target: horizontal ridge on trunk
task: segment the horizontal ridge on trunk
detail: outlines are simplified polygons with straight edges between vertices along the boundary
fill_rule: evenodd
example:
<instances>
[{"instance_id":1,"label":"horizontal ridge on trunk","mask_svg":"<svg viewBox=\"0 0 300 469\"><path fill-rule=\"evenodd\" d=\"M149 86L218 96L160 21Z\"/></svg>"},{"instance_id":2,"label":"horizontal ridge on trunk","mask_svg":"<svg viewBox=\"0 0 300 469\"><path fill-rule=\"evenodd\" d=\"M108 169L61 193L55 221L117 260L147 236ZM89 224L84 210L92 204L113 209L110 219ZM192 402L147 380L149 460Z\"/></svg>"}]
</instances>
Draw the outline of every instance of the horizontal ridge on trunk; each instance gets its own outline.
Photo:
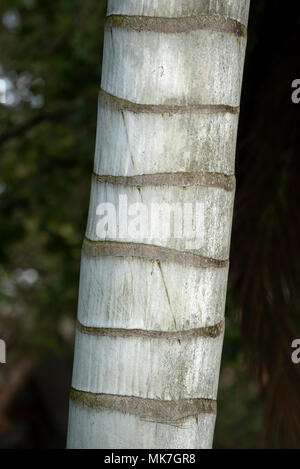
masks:
<instances>
[{"instance_id":1,"label":"horizontal ridge on trunk","mask_svg":"<svg viewBox=\"0 0 300 469\"><path fill-rule=\"evenodd\" d=\"M232 106L221 104L204 104L182 105L164 105L140 104L120 98L109 93L102 89L99 90L99 97L100 101L120 111L129 111L134 113L155 114L181 114L198 112L200 114L212 114L223 113L239 114L240 110L240 106Z\"/></svg>"},{"instance_id":2,"label":"horizontal ridge on trunk","mask_svg":"<svg viewBox=\"0 0 300 469\"><path fill-rule=\"evenodd\" d=\"M225 322L224 320L219 323L212 326L203 327L195 329L185 330L173 332L153 330L153 331L138 329L129 329L107 328L92 327L86 326L77 321L77 328L81 333L89 335L100 336L118 337L127 338L136 337L154 339L177 340L186 340L199 337L210 338L217 338L224 332Z\"/></svg>"},{"instance_id":3,"label":"horizontal ridge on trunk","mask_svg":"<svg viewBox=\"0 0 300 469\"><path fill-rule=\"evenodd\" d=\"M93 172L93 176L97 182L137 187L150 186L173 186L184 187L193 186L214 187L223 189L227 191L231 191L235 190L236 184L236 180L234 175L227 175L218 173L188 172L178 172L174 173L165 173L147 174L131 176L100 175Z\"/></svg>"},{"instance_id":4,"label":"horizontal ridge on trunk","mask_svg":"<svg viewBox=\"0 0 300 469\"><path fill-rule=\"evenodd\" d=\"M140 397L92 393L71 388L70 398L73 402L86 407L94 409L114 411L137 416L141 418L162 423L175 423L185 418L205 413L216 414L217 408L217 404L215 400L202 398L186 399L176 401L140 398Z\"/></svg>"},{"instance_id":5,"label":"horizontal ridge on trunk","mask_svg":"<svg viewBox=\"0 0 300 469\"><path fill-rule=\"evenodd\" d=\"M106 27L118 27L138 31L150 31L160 33L168 33L172 34L189 32L201 29L209 30L224 33L228 33L236 35L238 37L247 37L247 28L238 21L233 19L211 14L212 15L204 15L175 18L141 16L112 15L107 17L106 22Z\"/></svg>"},{"instance_id":6,"label":"horizontal ridge on trunk","mask_svg":"<svg viewBox=\"0 0 300 469\"><path fill-rule=\"evenodd\" d=\"M224 268L228 266L230 260L222 260L214 259L202 256L193 252L183 251L177 251L177 250L149 244L108 241L97 241L91 240L85 237L83 244L83 250L86 255L94 257L99 256L128 257L134 257L159 262L172 262L188 266L199 268L208 268L212 267L219 268Z\"/></svg>"}]
</instances>

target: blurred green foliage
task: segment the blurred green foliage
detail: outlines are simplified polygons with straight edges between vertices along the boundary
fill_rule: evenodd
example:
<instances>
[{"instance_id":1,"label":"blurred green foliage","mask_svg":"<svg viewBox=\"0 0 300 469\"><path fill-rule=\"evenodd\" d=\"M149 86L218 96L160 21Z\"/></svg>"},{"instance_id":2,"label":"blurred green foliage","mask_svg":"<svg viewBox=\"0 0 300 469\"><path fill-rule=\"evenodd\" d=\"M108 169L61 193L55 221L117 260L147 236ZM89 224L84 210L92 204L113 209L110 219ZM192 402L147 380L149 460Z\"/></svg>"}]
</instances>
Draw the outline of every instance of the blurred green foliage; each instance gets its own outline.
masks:
<instances>
[{"instance_id":1,"label":"blurred green foliage","mask_svg":"<svg viewBox=\"0 0 300 469\"><path fill-rule=\"evenodd\" d=\"M0 334L9 344L8 356L16 360L25 354L40 353L49 349L57 353L72 353L72 334L76 311L81 246L86 224L95 139L96 120L105 9L105 2L100 0L2 0L0 8L1 30L0 78L6 82L6 105L0 105L0 257ZM228 321L219 394L219 414L216 431L215 446L221 448L260 447L261 407L259 391L243 371L240 342L240 330L233 320ZM228 317L236 309L228 301Z\"/></svg>"},{"instance_id":2,"label":"blurred green foliage","mask_svg":"<svg viewBox=\"0 0 300 469\"><path fill-rule=\"evenodd\" d=\"M214 445L215 449L259 449L264 447L265 442L263 436L262 424L263 422L263 405L261 392L259 387L249 376L246 371L243 358L240 328L233 318L235 309L231 303L230 293L227 299L227 312L226 332L222 358L222 365L219 384L218 405L218 413L215 432Z\"/></svg>"},{"instance_id":3,"label":"blurred green foliage","mask_svg":"<svg viewBox=\"0 0 300 469\"><path fill-rule=\"evenodd\" d=\"M97 98L99 88L105 2L90 0L81 1L67 0L12 0L1 2L0 13L3 21L0 36L2 77L7 83L6 99L10 106L0 105L0 138L1 146L0 169L0 253L1 263L0 280L1 322L5 324L0 331L9 342L12 351L24 347L28 350L44 347L56 348L63 345L61 330L68 322L67 317L75 318L81 245L86 222L95 138Z\"/></svg>"}]
</instances>

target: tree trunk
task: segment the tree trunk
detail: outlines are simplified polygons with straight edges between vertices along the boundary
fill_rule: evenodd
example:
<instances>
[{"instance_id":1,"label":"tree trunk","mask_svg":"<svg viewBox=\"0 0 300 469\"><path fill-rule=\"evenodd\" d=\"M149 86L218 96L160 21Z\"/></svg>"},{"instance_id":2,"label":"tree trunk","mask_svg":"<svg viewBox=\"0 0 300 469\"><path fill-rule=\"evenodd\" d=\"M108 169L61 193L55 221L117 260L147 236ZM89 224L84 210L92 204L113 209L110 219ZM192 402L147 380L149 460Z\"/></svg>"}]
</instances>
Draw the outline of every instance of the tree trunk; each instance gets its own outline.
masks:
<instances>
[{"instance_id":1,"label":"tree trunk","mask_svg":"<svg viewBox=\"0 0 300 469\"><path fill-rule=\"evenodd\" d=\"M82 255L78 315L68 437L68 448L211 448L213 440L219 372L224 331L224 312L235 183L234 164L249 4L249 0L109 0L104 50L102 84L99 101L98 131L88 224ZM192 217L192 228L187 233L188 215Z\"/></svg>"}]
</instances>

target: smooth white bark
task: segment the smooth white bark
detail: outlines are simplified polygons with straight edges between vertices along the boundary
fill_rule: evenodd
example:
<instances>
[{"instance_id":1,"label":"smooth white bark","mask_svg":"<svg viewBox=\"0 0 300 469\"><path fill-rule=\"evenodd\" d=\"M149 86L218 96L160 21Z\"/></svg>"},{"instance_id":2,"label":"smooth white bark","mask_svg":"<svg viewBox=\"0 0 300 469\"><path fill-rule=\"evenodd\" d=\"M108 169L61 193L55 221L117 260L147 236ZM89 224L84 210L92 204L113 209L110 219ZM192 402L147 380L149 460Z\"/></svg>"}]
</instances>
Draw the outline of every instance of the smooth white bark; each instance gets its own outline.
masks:
<instances>
[{"instance_id":1,"label":"smooth white bark","mask_svg":"<svg viewBox=\"0 0 300 469\"><path fill-rule=\"evenodd\" d=\"M202 104L239 106L246 39L232 34L199 29L188 33L168 34L146 31L132 31L120 28L113 28L113 33L107 30L105 34L103 61L102 88L107 92L118 97L140 104L173 105L183 105Z\"/></svg>"},{"instance_id":2,"label":"smooth white bark","mask_svg":"<svg viewBox=\"0 0 300 469\"><path fill-rule=\"evenodd\" d=\"M113 182L102 182L93 177L86 238L94 242L99 241L97 208L100 203L112 203L118 215L120 195L126 196L128 205L142 203L150 209L151 204L200 203L203 207L203 221L193 241L168 235L166 226L159 237L151 236L134 239L128 234L120 236L117 222L117 234L107 234L106 241L152 245L205 257L209 261L207 266L197 268L188 263L135 257L102 256L84 252L82 258L78 314L78 319L83 327L77 331L72 385L76 390L89 393L169 401L193 399L217 399L217 393L223 335L203 334L176 339L151 336L151 332L176 333L215 326L223 320L228 270L228 261L234 196L234 190L210 185L143 185L135 187ZM238 118L246 38L231 32L219 32L203 28L183 33L163 33L139 30L119 27L106 28L101 89L119 99L116 106L100 101L94 171L99 175L123 177L167 173L209 173L215 175L233 175ZM202 412L179 420L175 425L151 420L114 410L87 407L84 402L71 401L68 437L68 448L208 448L212 447L215 414ZM149 16L163 18L178 18L201 15L216 15L220 18L236 20L247 26L250 0L108 0L108 15ZM142 105L171 106L185 106L182 112L170 112L167 107L158 112L144 112ZM123 110L120 99L134 103ZM122 332L123 336L109 336L111 330ZM107 332L103 333L83 328L102 328ZM136 335L126 336L126 330L137 330ZM186 106L202 106L208 109L191 109ZM121 211L121 215L128 220L128 215Z\"/></svg>"},{"instance_id":3,"label":"smooth white bark","mask_svg":"<svg viewBox=\"0 0 300 469\"><path fill-rule=\"evenodd\" d=\"M140 338L101 337L85 334L77 331L75 349L73 384L73 388L88 392L123 395L154 399L171 400L194 398L216 399L223 335L216 338L202 338L183 340L171 340Z\"/></svg>"}]
</instances>

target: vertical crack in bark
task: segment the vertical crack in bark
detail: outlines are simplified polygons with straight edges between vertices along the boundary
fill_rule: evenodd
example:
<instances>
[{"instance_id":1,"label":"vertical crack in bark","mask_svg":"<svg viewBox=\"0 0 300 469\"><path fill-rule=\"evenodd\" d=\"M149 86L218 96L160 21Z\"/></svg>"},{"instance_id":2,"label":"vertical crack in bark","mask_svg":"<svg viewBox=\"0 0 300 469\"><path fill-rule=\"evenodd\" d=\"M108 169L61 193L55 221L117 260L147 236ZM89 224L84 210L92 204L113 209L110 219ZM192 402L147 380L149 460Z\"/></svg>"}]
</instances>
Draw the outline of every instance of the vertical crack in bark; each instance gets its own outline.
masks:
<instances>
[{"instance_id":1,"label":"vertical crack in bark","mask_svg":"<svg viewBox=\"0 0 300 469\"><path fill-rule=\"evenodd\" d=\"M112 46L113 54L115 55L114 39L113 36L113 28L111 25L110 30L110 31Z\"/></svg>"},{"instance_id":2,"label":"vertical crack in bark","mask_svg":"<svg viewBox=\"0 0 300 469\"><path fill-rule=\"evenodd\" d=\"M157 264L161 274L162 280L164 287L166 295L170 309L172 316L175 328L176 330L177 328L176 319L174 314L168 290L164 276L161 265L160 261L157 261ZM180 344L180 341L179 342Z\"/></svg>"}]
</instances>

